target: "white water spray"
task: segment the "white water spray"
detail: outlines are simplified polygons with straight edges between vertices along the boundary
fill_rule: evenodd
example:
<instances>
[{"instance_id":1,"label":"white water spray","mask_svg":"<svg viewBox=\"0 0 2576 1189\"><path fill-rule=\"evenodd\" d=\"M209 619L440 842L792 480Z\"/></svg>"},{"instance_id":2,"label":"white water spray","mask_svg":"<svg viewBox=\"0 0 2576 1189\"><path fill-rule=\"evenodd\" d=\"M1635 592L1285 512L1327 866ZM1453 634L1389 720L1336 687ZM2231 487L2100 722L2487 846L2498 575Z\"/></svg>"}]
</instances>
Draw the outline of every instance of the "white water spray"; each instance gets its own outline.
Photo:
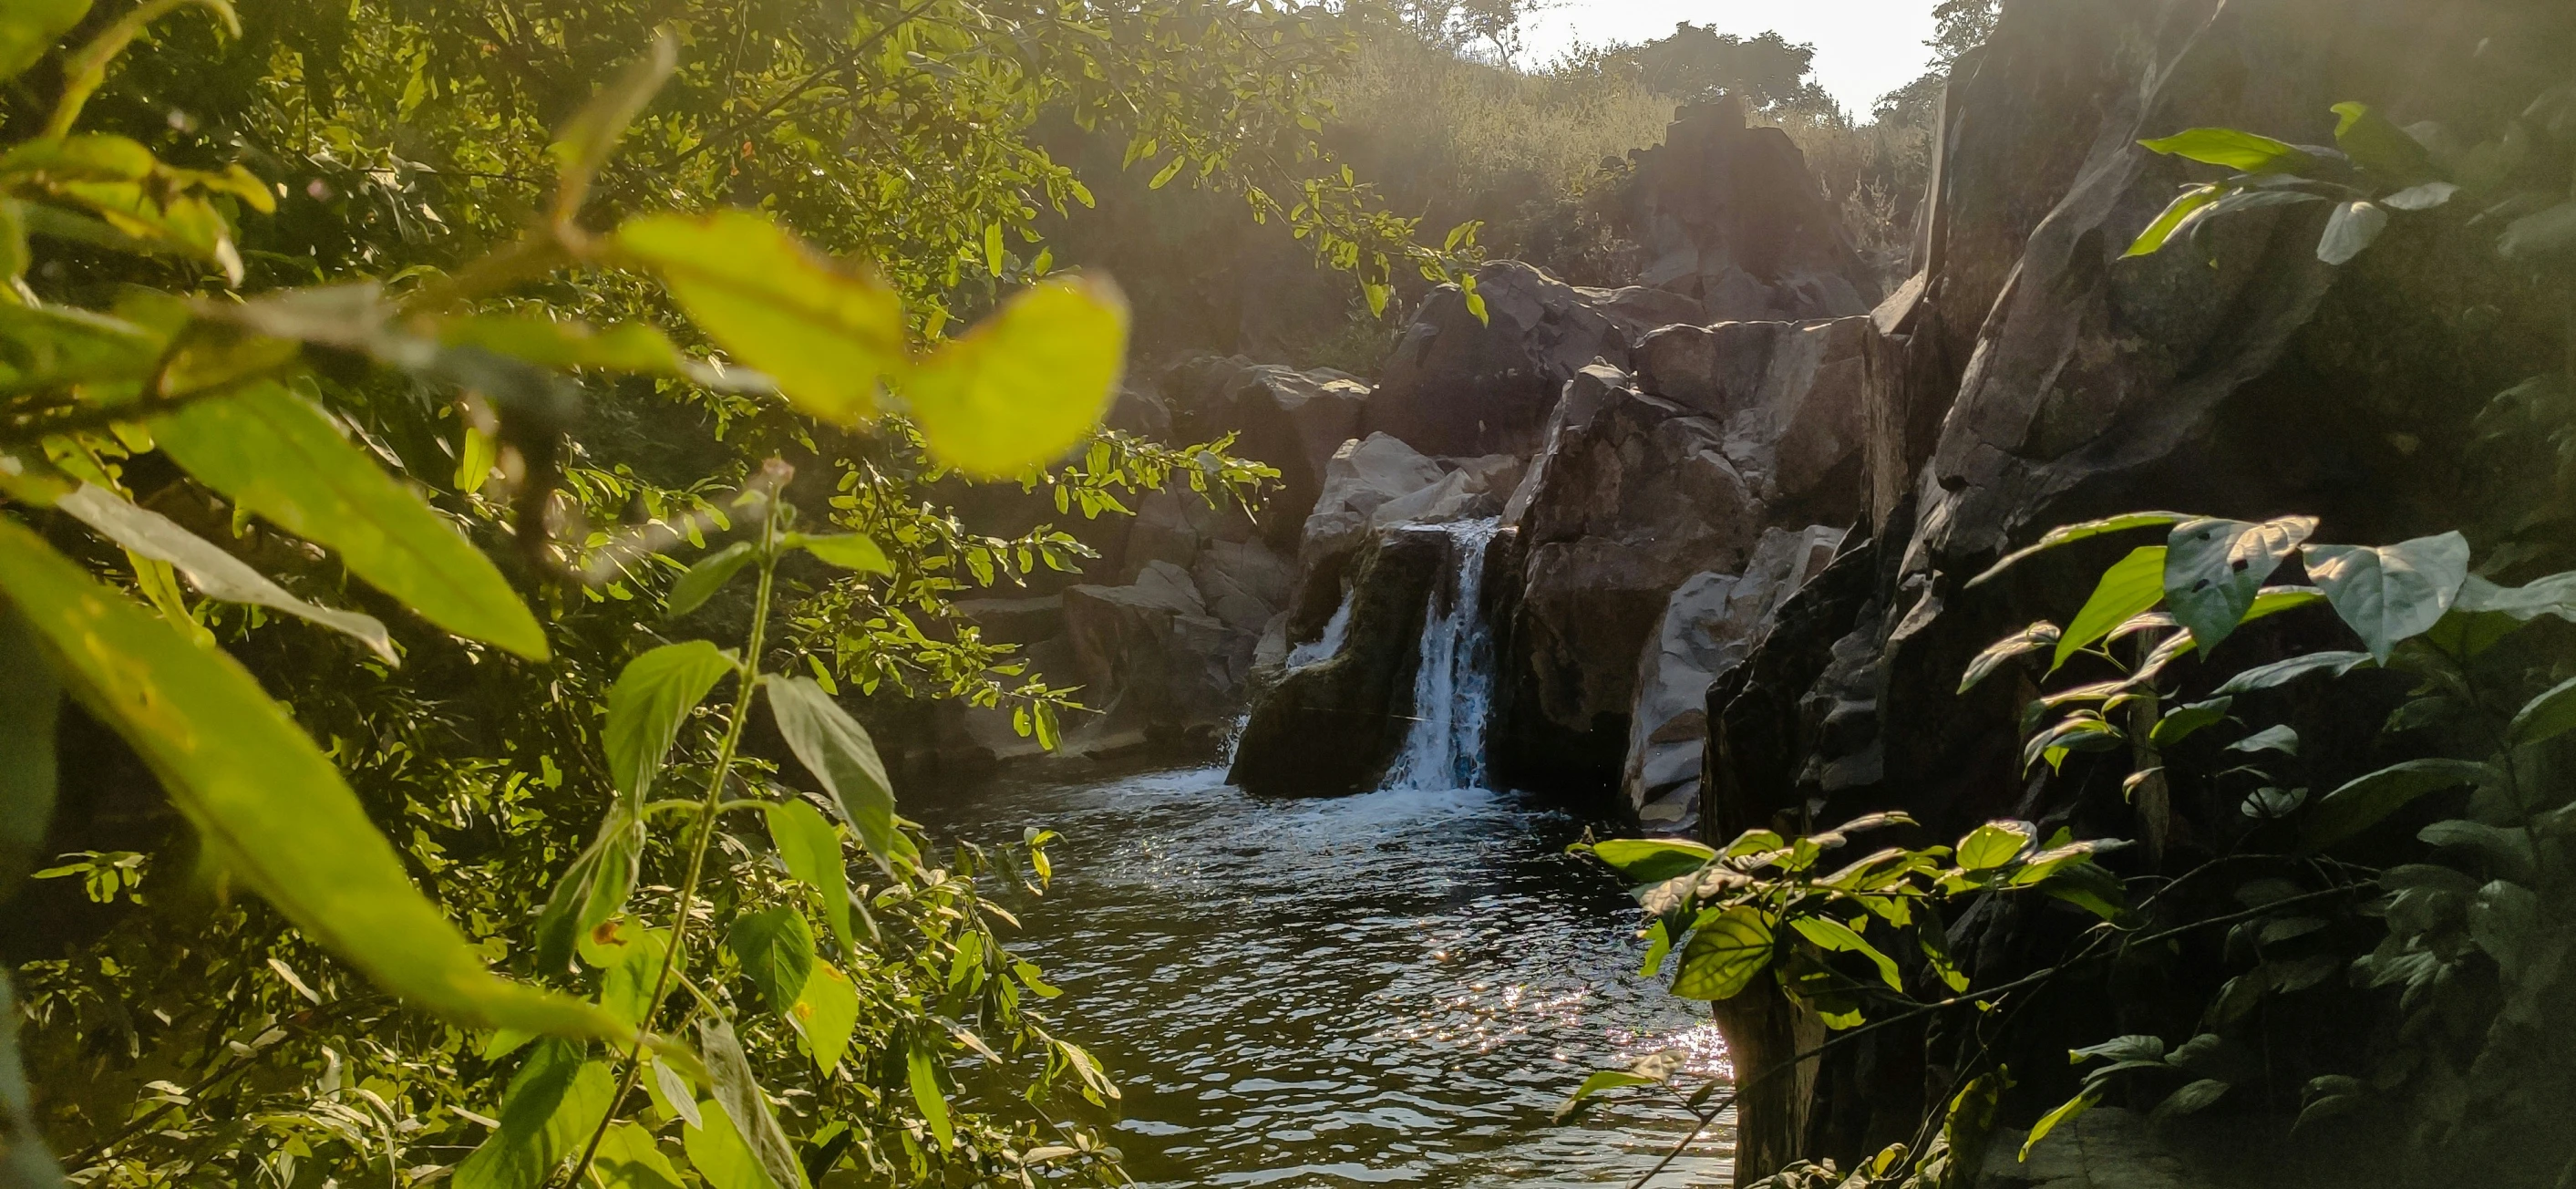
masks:
<instances>
[{"instance_id":1,"label":"white water spray","mask_svg":"<svg viewBox=\"0 0 2576 1189\"><path fill-rule=\"evenodd\" d=\"M1481 587L1487 549L1499 530L1499 518L1457 522L1444 526L1452 539L1458 567L1453 581L1434 591L1426 616L1413 699L1416 716L1384 787L1397 790L1434 790L1482 788L1486 777L1485 736L1493 696L1494 644L1481 609Z\"/></svg>"}]
</instances>

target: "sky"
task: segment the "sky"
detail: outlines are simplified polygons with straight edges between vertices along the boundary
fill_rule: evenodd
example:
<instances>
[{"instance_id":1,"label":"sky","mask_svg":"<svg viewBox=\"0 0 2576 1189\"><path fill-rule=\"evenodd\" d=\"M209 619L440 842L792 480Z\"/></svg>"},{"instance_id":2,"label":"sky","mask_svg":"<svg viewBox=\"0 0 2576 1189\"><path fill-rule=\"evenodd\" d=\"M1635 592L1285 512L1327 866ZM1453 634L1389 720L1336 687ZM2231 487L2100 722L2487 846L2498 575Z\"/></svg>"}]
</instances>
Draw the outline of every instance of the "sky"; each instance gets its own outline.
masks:
<instances>
[{"instance_id":1,"label":"sky","mask_svg":"<svg viewBox=\"0 0 2576 1189\"><path fill-rule=\"evenodd\" d=\"M1750 36L1775 29L1791 42L1814 44L1816 78L1846 110L1865 118L1877 97L1919 77L1931 55L1923 43L1933 32L1931 13L1935 0L1556 0L1524 24L1525 62L1544 63L1577 40L1637 42L1669 34L1678 21L1715 26L1719 32Z\"/></svg>"}]
</instances>

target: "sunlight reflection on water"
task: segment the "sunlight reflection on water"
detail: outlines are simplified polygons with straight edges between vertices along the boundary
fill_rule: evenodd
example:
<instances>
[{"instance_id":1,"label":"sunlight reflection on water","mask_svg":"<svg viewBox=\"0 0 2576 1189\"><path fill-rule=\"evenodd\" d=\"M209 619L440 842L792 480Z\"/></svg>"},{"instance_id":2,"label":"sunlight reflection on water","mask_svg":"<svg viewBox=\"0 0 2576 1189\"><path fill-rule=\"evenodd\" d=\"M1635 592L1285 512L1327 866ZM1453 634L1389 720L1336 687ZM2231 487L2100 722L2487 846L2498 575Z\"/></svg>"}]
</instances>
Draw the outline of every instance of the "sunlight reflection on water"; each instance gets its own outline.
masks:
<instances>
[{"instance_id":1,"label":"sunlight reflection on water","mask_svg":"<svg viewBox=\"0 0 2576 1189\"><path fill-rule=\"evenodd\" d=\"M1024 824L1059 829L1056 891L1028 912L1024 944L1067 995L1049 1004L1068 1036L1091 1046L1120 1076L1126 1095L1118 1133L1132 1174L1148 1185L1512 1187L1623 1184L1650 1166L1691 1124L1677 1101L1617 1100L1577 1125L1554 1126L1548 1116L1588 1071L1669 1046L1687 1049L1693 1074L1727 1075L1724 1047L1703 1013L1637 975L1636 911L1613 881L1561 855L1582 824L1518 795L1469 790L1377 792L1333 801L1261 801L1222 785L1221 770L1191 770L1058 785L1003 782L920 814L974 838L1016 838ZM1733 1120L1727 1116L1653 1184L1659 1189L1727 1184Z\"/></svg>"}]
</instances>

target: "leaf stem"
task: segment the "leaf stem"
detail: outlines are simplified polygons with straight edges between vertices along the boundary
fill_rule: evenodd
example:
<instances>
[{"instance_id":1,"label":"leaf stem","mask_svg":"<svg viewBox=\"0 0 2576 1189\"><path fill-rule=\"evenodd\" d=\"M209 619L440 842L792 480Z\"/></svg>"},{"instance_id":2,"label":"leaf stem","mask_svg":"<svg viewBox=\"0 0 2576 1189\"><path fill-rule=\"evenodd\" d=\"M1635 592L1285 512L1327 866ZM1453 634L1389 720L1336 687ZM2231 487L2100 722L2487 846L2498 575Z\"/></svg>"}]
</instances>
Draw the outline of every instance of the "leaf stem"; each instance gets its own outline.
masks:
<instances>
[{"instance_id":1,"label":"leaf stem","mask_svg":"<svg viewBox=\"0 0 2576 1189\"><path fill-rule=\"evenodd\" d=\"M617 1087L565 1185L580 1186L610 1126L617 1119L617 1105L633 1092L640 1079L644 1033L657 1014L682 964L693 903L724 801L723 792L758 689L766 623L772 602L779 521L777 503L773 495L763 509L757 590L745 651L737 671L738 694L702 800L685 876L676 894L671 937L653 988L639 1022L638 1037L625 1056Z\"/></svg>"}]
</instances>

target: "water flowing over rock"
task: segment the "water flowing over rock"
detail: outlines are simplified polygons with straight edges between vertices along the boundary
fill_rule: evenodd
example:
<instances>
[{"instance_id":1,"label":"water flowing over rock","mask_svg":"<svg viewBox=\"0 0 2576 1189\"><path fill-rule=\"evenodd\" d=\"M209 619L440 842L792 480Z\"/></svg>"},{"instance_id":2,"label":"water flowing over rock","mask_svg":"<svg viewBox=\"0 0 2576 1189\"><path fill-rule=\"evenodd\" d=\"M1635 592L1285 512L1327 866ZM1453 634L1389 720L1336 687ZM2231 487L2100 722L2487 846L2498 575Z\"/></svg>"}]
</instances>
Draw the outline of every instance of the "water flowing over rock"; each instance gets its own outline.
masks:
<instances>
[{"instance_id":1,"label":"water flowing over rock","mask_svg":"<svg viewBox=\"0 0 2576 1189\"><path fill-rule=\"evenodd\" d=\"M1435 589L1416 662L1412 724L1385 784L1389 788L1431 790L1485 787L1486 781L1486 738L1492 702L1494 650L1481 596L1488 548L1500 530L1499 520L1490 518L1454 524L1450 532L1455 565L1448 584Z\"/></svg>"}]
</instances>

